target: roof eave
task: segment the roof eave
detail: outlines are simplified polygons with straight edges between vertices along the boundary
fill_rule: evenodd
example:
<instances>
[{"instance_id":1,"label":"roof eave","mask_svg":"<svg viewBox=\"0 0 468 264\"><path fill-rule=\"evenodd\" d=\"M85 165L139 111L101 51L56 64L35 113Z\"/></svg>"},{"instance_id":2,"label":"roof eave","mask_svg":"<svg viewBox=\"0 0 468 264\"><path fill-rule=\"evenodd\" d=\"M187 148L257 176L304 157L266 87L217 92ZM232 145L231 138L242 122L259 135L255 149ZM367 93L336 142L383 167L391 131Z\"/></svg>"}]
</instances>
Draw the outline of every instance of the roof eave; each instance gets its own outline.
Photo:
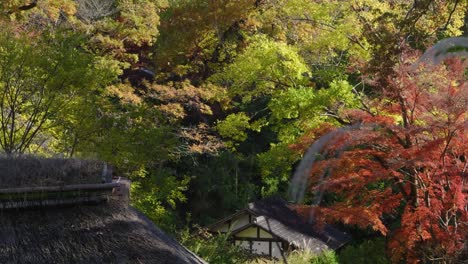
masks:
<instances>
[{"instance_id":1,"label":"roof eave","mask_svg":"<svg viewBox=\"0 0 468 264\"><path fill-rule=\"evenodd\" d=\"M256 218L257 214L248 208L245 208L240 210L235 213L221 219L205 227L209 230L212 231L216 231L215 228L220 226L222 224L244 213L248 213L254 215ZM234 232L236 230L231 230L231 232Z\"/></svg>"}]
</instances>

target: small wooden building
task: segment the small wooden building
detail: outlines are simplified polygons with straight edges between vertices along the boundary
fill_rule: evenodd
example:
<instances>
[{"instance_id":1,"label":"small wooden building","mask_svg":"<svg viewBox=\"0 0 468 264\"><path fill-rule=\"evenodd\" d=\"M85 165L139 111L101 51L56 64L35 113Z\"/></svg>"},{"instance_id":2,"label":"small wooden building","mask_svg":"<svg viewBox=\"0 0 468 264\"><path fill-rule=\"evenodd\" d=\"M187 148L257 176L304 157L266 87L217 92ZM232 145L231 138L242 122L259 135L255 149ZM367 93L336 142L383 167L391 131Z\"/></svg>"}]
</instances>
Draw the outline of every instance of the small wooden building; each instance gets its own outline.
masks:
<instances>
[{"instance_id":1,"label":"small wooden building","mask_svg":"<svg viewBox=\"0 0 468 264\"><path fill-rule=\"evenodd\" d=\"M337 250L352 239L349 235L329 225L324 225L322 229L314 228L314 223L310 223L293 210L293 207L280 198L270 198L249 204L248 207L214 223L207 228L214 233L220 232L223 233L229 232L234 243L244 248L253 254L273 257L278 259L283 258L292 250L308 250L315 253L319 253L325 250Z\"/></svg>"}]
</instances>

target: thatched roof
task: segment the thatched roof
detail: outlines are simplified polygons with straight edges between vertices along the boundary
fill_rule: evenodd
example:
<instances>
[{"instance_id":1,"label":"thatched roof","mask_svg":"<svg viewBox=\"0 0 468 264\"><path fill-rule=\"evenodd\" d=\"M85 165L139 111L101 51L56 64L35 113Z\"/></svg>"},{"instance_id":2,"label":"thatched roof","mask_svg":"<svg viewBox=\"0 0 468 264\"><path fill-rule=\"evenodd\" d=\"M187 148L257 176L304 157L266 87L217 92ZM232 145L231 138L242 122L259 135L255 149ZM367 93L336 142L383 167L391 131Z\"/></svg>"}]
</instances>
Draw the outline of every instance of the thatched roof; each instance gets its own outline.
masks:
<instances>
[{"instance_id":1,"label":"thatched roof","mask_svg":"<svg viewBox=\"0 0 468 264\"><path fill-rule=\"evenodd\" d=\"M35 209L12 209L0 211L0 263L67 263L157 263L161 264L196 263L204 263L203 261L155 226L143 215L120 200L112 198L107 202L95 205L77 205L65 207L46 207Z\"/></svg>"},{"instance_id":2,"label":"thatched roof","mask_svg":"<svg viewBox=\"0 0 468 264\"><path fill-rule=\"evenodd\" d=\"M128 193L131 182L119 179L112 182L111 173L103 162L60 159L42 159L33 157L19 158L2 157L0 161L0 264L19 263L44 264L54 263L58 264L81 263L85 264L98 263L117 263L199 264L206 263L158 228L146 217L128 205L129 200Z\"/></svg>"},{"instance_id":3,"label":"thatched roof","mask_svg":"<svg viewBox=\"0 0 468 264\"><path fill-rule=\"evenodd\" d=\"M42 158L31 156L14 157L4 156L0 156L0 189L7 188L34 187L54 186L80 184L93 184L105 182L110 182L112 177L110 168L104 162L92 160L64 159L58 158Z\"/></svg>"}]
</instances>

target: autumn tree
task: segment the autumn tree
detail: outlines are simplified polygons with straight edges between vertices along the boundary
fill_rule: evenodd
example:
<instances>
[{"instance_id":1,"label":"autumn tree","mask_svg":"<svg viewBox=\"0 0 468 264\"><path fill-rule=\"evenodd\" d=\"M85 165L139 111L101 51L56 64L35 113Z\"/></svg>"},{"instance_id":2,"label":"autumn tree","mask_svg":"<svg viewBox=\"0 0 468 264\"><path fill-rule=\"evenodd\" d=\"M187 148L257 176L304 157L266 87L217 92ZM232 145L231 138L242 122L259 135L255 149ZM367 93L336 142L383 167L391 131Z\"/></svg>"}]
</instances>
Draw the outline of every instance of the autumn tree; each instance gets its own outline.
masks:
<instances>
[{"instance_id":1,"label":"autumn tree","mask_svg":"<svg viewBox=\"0 0 468 264\"><path fill-rule=\"evenodd\" d=\"M349 124L343 109L357 107L357 102L364 93L375 93L377 89L371 89L375 83L365 83L361 71L375 80L374 73L366 66L385 63L392 65L398 52L389 51L395 44L397 29L390 27L392 18L403 19L402 14L415 15L422 6L411 7L410 3L397 4L384 2L370 1L351 2L347 1L257 1L255 7L236 30L242 37L240 41L229 43L235 50L224 65L217 65L215 73L209 77L208 81L226 89L226 94L230 102L224 111L216 127L228 146L243 146L247 149L255 149L265 185L265 194L276 192L281 184L288 181L292 165L299 158L288 151L287 145L292 143L299 136L309 129L319 126L323 122L332 122L343 125ZM448 35L459 34L457 27L460 23L462 10L458 4L443 7L454 9L454 15L450 21L450 30L446 30ZM369 37L369 25L389 27L388 31L376 33L389 35L389 39L380 43L375 39ZM420 14L424 21L433 19L433 10L429 7ZM418 31L411 34L419 34L419 31L431 31L426 24L418 25ZM252 142L257 143L259 138L268 143L253 147ZM371 55L380 53L392 54L388 57Z\"/></svg>"},{"instance_id":2,"label":"autumn tree","mask_svg":"<svg viewBox=\"0 0 468 264\"><path fill-rule=\"evenodd\" d=\"M349 5L356 20L360 26L362 33L361 39L365 39L369 43L369 47L368 51L373 54L366 63L361 63L360 70L367 77L384 85L388 85L386 76L392 73L394 66L398 61L400 55L408 45L414 49L418 49L423 50L440 39L450 37L459 36L463 33L462 29L468 6L466 1L453 0L435 1L426 0L420 1L385 1L365 0L363 1L356 1Z\"/></svg>"},{"instance_id":3,"label":"autumn tree","mask_svg":"<svg viewBox=\"0 0 468 264\"><path fill-rule=\"evenodd\" d=\"M192 80L201 81L207 78L218 68L219 64L228 63L242 47L243 37L241 32L243 22L255 8L255 0L237 0L233 1L223 0L216 1L210 0L184 0L182 1L171 1L169 6L161 15L161 25L160 30L161 34L155 46L155 64L157 69L163 73L160 77L174 81L183 78L188 78Z\"/></svg>"},{"instance_id":4,"label":"autumn tree","mask_svg":"<svg viewBox=\"0 0 468 264\"><path fill-rule=\"evenodd\" d=\"M10 23L15 24L30 31L40 31L46 29L67 29L88 38L83 45L88 51L101 58L102 63L106 63L108 68L113 70L117 74L122 75L126 69L125 77L130 74L129 69L136 69L140 67L147 67L150 60L151 47L154 43L159 33L158 29L160 17L159 12L168 5L166 0L147 0L143 1L127 0L60 0L30 1L8 0L0 3L0 18Z\"/></svg>"},{"instance_id":5,"label":"autumn tree","mask_svg":"<svg viewBox=\"0 0 468 264\"><path fill-rule=\"evenodd\" d=\"M440 261L455 263L465 253L468 214L466 188L467 148L466 117L468 106L468 87L466 81L466 60L453 59L438 67L428 66L415 69L409 56L403 56L395 70L396 74L389 77L388 81L391 85L382 89L385 100L375 99L366 110L352 110L350 114L357 125L331 132L334 137L321 139L326 141L310 171L310 188L312 196L324 198L311 210L314 217L357 225L363 228L370 227L388 237L388 253L394 263L405 260L409 263ZM311 134L303 138L302 144L313 141L321 141L319 136Z\"/></svg>"}]
</instances>

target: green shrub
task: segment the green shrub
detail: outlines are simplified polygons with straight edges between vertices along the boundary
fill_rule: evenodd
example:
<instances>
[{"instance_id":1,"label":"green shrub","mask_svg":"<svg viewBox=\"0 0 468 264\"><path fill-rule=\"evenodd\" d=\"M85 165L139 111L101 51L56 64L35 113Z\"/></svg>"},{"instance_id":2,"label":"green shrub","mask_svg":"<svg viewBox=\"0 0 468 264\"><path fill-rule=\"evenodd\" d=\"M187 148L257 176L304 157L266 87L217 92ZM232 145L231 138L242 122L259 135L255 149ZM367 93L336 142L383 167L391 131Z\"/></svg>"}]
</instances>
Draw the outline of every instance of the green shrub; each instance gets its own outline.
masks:
<instances>
[{"instance_id":1,"label":"green shrub","mask_svg":"<svg viewBox=\"0 0 468 264\"><path fill-rule=\"evenodd\" d=\"M358 244L346 246L339 254L339 260L340 264L357 264L355 263L364 264L386 264L390 263L386 255L385 250L385 240L381 238L377 238L379 239L368 240Z\"/></svg>"},{"instance_id":2,"label":"green shrub","mask_svg":"<svg viewBox=\"0 0 468 264\"><path fill-rule=\"evenodd\" d=\"M234 245L229 239L229 234L223 234L213 235L205 230L200 229L198 234L192 234L187 230L182 231L180 235L180 240L186 247L209 263L212 264L232 264L247 262L248 256L244 250L238 246Z\"/></svg>"},{"instance_id":3,"label":"green shrub","mask_svg":"<svg viewBox=\"0 0 468 264\"><path fill-rule=\"evenodd\" d=\"M309 263L312 264L338 264L338 258L335 253L334 251L326 251L321 254L321 255L314 255Z\"/></svg>"},{"instance_id":4,"label":"green shrub","mask_svg":"<svg viewBox=\"0 0 468 264\"><path fill-rule=\"evenodd\" d=\"M320 255L316 255L308 251L295 251L291 253L287 256L287 263L287 264L335 264L339 264L338 259L334 251L325 251L321 254ZM276 262L270 262L273 263L278 263ZM280 262L285 264L286 264L286 263L282 262Z\"/></svg>"}]
</instances>

